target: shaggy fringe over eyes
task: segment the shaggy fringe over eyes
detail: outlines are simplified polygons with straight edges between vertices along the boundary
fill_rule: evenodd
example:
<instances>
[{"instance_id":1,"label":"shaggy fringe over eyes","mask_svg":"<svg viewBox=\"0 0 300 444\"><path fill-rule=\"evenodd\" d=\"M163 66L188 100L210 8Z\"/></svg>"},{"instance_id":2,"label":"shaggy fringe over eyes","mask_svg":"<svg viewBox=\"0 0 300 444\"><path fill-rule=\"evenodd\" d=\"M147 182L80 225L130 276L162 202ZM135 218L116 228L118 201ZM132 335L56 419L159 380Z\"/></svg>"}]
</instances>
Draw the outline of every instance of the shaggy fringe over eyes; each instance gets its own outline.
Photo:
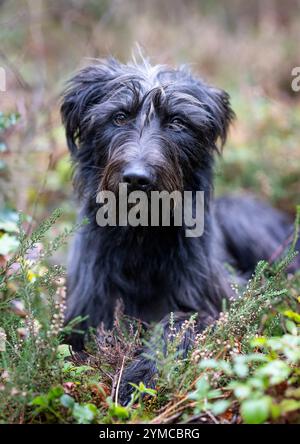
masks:
<instances>
[{"instance_id":1,"label":"shaggy fringe over eyes","mask_svg":"<svg viewBox=\"0 0 300 444\"><path fill-rule=\"evenodd\" d=\"M61 110L62 120L66 130L67 142L71 153L75 158L79 147L84 141L87 132L90 128L91 121L90 117L96 113L103 103L107 106L122 89L129 91L135 98L139 98L142 91L146 94L155 88L175 95L182 90L189 97L187 104L198 106L198 110L202 112L202 117L206 118L199 123L207 125L208 136L212 141L214 145L219 138L222 146L225 145L228 128L235 115L230 106L229 95L224 91L211 87L193 76L184 68L174 70L160 65L153 67L148 63L140 65L133 63L124 65L112 59L98 61L93 65L84 68L71 79L63 95Z\"/></svg>"}]
</instances>

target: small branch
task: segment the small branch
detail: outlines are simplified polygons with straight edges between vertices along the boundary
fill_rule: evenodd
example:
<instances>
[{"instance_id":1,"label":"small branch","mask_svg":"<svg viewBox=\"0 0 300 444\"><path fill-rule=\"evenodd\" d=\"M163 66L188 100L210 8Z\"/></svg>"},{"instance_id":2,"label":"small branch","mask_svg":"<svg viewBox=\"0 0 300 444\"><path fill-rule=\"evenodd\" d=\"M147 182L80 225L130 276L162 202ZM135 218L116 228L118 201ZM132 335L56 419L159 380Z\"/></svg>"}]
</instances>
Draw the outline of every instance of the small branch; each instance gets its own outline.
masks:
<instances>
[{"instance_id":1,"label":"small branch","mask_svg":"<svg viewBox=\"0 0 300 444\"><path fill-rule=\"evenodd\" d=\"M215 424L219 424L219 423L213 414L208 410L205 412Z\"/></svg>"},{"instance_id":2,"label":"small branch","mask_svg":"<svg viewBox=\"0 0 300 444\"><path fill-rule=\"evenodd\" d=\"M118 403L118 397L120 384L124 368L125 358L125 356L124 355L122 362L121 368L119 374L116 390L115 399L115 404L117 407Z\"/></svg>"}]
</instances>

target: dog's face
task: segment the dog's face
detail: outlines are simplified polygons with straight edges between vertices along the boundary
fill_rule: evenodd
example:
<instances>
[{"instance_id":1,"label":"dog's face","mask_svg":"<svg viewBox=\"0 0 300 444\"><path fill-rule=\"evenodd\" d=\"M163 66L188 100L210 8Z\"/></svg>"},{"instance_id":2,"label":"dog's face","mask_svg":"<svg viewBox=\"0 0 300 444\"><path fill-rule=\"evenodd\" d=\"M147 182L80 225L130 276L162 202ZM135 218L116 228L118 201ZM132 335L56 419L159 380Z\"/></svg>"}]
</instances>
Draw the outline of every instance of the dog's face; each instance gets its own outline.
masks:
<instances>
[{"instance_id":1,"label":"dog's face","mask_svg":"<svg viewBox=\"0 0 300 444\"><path fill-rule=\"evenodd\" d=\"M169 192L176 190L193 189L201 172L209 170L218 138L224 144L229 124L233 117L227 94L196 79L184 69L173 70L162 66L139 65L133 64L123 65L114 60L109 60L88 67L80 71L71 81L64 95L61 111L67 137L68 145L79 172L77 176L80 187L95 195L100 190L117 191L120 182L126 182L130 190L165 190Z\"/></svg>"}]
</instances>

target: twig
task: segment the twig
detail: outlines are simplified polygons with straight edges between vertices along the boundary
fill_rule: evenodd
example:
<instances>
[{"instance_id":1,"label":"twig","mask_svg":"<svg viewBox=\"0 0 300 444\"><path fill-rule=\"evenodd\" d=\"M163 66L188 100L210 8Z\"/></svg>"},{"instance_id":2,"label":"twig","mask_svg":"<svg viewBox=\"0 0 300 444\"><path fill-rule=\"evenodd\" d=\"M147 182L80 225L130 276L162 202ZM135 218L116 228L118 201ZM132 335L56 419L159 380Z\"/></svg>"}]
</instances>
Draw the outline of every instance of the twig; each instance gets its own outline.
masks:
<instances>
[{"instance_id":1,"label":"twig","mask_svg":"<svg viewBox=\"0 0 300 444\"><path fill-rule=\"evenodd\" d=\"M125 356L123 358L121 367L119 375L116 389L115 400L115 404L117 407L118 403L118 396L120 384L122 376L123 370L124 370Z\"/></svg>"},{"instance_id":2,"label":"twig","mask_svg":"<svg viewBox=\"0 0 300 444\"><path fill-rule=\"evenodd\" d=\"M185 396L179 401L177 403L173 404L158 416L159 417L154 418L150 423L157 423L157 420L159 420L159 421L165 416L169 413L170 413L176 408L188 399L188 395Z\"/></svg>"},{"instance_id":3,"label":"twig","mask_svg":"<svg viewBox=\"0 0 300 444\"><path fill-rule=\"evenodd\" d=\"M208 410L205 412L215 424L219 424L219 423L213 414Z\"/></svg>"},{"instance_id":4,"label":"twig","mask_svg":"<svg viewBox=\"0 0 300 444\"><path fill-rule=\"evenodd\" d=\"M280 244L270 257L269 260L269 261L271 264L277 260L283 252L288 245L293 241L294 235L295 234L291 234Z\"/></svg>"}]
</instances>

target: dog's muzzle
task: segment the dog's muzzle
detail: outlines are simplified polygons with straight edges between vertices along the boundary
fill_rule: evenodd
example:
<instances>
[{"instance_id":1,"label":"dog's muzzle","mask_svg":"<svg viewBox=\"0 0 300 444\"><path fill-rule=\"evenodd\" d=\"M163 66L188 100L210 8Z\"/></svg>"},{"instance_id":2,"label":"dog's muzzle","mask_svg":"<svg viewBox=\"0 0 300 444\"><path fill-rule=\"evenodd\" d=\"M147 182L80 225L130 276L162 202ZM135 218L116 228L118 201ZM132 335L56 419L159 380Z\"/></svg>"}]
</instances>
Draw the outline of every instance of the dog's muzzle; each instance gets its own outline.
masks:
<instances>
[{"instance_id":1,"label":"dog's muzzle","mask_svg":"<svg viewBox=\"0 0 300 444\"><path fill-rule=\"evenodd\" d=\"M139 190L144 191L148 191L152 189L154 185L153 174L151 174L150 170L140 162L132 162L125 167L122 176L122 182L127 184L129 192Z\"/></svg>"}]
</instances>

